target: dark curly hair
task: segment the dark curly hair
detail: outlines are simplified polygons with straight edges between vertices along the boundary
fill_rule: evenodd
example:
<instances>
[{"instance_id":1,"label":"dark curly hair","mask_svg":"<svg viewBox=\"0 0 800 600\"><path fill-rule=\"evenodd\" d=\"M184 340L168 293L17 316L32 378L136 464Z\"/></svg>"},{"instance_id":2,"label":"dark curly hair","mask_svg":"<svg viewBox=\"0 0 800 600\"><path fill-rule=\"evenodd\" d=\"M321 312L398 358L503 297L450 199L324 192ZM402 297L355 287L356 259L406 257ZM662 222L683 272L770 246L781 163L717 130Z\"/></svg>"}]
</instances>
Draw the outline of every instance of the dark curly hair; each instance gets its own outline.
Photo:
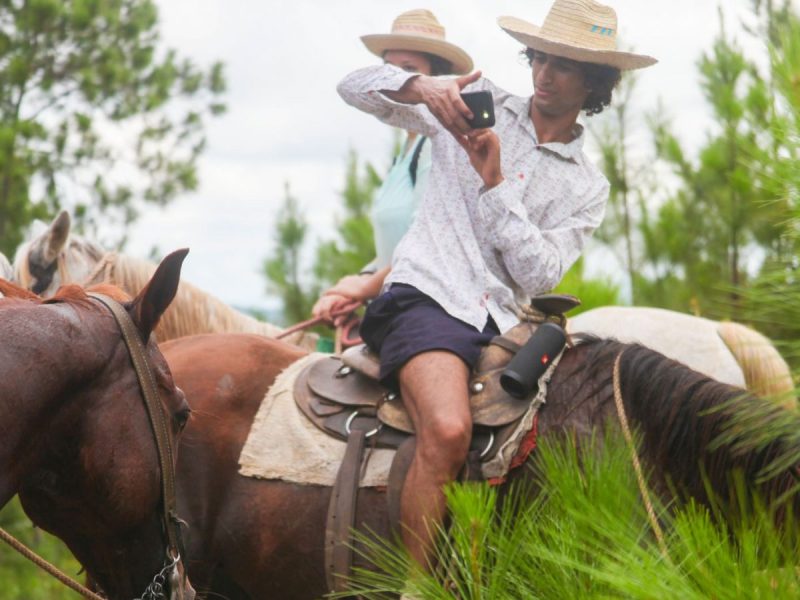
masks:
<instances>
[{"instance_id":1,"label":"dark curly hair","mask_svg":"<svg viewBox=\"0 0 800 600\"><path fill-rule=\"evenodd\" d=\"M573 61L580 69L583 75L586 88L590 91L582 107L588 117L601 113L605 107L610 104L613 90L621 79L621 70L611 66L577 61ZM533 48L527 48L520 53L527 58L528 64L532 65L536 52Z\"/></svg>"}]
</instances>

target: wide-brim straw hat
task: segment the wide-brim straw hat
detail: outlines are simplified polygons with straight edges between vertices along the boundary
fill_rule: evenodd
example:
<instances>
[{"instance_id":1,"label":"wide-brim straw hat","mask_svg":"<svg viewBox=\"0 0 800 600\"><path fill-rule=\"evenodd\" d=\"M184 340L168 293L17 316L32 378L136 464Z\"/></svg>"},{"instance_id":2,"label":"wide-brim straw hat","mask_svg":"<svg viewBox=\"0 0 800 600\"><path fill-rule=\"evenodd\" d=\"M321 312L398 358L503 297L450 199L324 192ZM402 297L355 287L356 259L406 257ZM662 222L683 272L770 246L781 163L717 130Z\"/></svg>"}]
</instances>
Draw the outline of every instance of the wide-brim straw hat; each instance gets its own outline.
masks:
<instances>
[{"instance_id":1,"label":"wide-brim straw hat","mask_svg":"<svg viewBox=\"0 0 800 600\"><path fill-rule=\"evenodd\" d=\"M621 70L629 70L643 68L654 64L658 61L650 56L617 51L617 16L612 8L590 0L555 0L541 28L520 19L508 16L498 17L498 23L501 28L518 41L535 50L581 62L586 62L611 66Z\"/></svg>"},{"instance_id":2,"label":"wide-brim straw hat","mask_svg":"<svg viewBox=\"0 0 800 600\"><path fill-rule=\"evenodd\" d=\"M445 29L438 21L431 11L423 9L417 9L402 13L394 20L390 34L375 34L362 36L361 39L369 51L381 58L386 51L393 50L400 50L427 53L437 56L451 63L454 74L465 74L471 72L473 68L473 60L463 49L445 40Z\"/></svg>"}]
</instances>

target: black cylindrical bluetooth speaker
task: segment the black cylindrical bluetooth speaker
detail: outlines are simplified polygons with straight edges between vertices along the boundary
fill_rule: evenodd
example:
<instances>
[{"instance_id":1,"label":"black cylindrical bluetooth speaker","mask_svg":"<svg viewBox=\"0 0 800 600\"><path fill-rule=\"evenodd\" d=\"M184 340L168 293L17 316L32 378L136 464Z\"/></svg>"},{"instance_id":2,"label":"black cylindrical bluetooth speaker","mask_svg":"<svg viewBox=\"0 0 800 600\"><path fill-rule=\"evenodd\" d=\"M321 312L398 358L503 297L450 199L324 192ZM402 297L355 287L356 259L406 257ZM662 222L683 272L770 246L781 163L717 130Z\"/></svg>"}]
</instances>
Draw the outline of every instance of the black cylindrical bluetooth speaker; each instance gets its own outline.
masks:
<instances>
[{"instance_id":1,"label":"black cylindrical bluetooth speaker","mask_svg":"<svg viewBox=\"0 0 800 600\"><path fill-rule=\"evenodd\" d=\"M551 322L542 323L528 340L513 357L501 374L500 383L503 389L510 395L519 399L527 398L536 390L539 379L549 366L552 360L556 358L566 344L566 332L558 325Z\"/></svg>"}]
</instances>

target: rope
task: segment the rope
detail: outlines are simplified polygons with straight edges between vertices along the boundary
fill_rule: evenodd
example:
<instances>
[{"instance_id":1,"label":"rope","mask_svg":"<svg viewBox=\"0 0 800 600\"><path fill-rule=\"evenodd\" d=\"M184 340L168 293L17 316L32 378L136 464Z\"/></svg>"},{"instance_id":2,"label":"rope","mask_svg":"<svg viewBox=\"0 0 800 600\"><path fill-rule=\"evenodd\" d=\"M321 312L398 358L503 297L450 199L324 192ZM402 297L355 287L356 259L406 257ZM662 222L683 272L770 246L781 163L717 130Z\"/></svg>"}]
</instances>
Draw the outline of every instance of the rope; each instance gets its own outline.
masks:
<instances>
[{"instance_id":1,"label":"rope","mask_svg":"<svg viewBox=\"0 0 800 600\"><path fill-rule=\"evenodd\" d=\"M81 595L92 600L107 600L106 598L95 593L71 578L56 567L38 555L2 528L0 528L0 539L8 544L19 553L52 576L71 589Z\"/></svg>"},{"instance_id":2,"label":"rope","mask_svg":"<svg viewBox=\"0 0 800 600\"><path fill-rule=\"evenodd\" d=\"M519 321L535 324L541 324L547 322L551 322L556 324L566 331L567 319L564 314L550 314L540 311L532 305L524 305L518 308L517 314Z\"/></svg>"},{"instance_id":3,"label":"rope","mask_svg":"<svg viewBox=\"0 0 800 600\"><path fill-rule=\"evenodd\" d=\"M646 482L628 423L624 407L620 384L620 363L624 349L616 357L613 369L613 384L614 398L618 416L626 441L630 449L632 462L635 471L640 492L644 502L649 520L657 540L662 556L669 561L669 558L663 532L657 519L648 491Z\"/></svg>"},{"instance_id":4,"label":"rope","mask_svg":"<svg viewBox=\"0 0 800 600\"><path fill-rule=\"evenodd\" d=\"M91 284L97 282L101 283L105 282L109 283L113 283L113 278L112 273L117 257L117 252L106 252L98 262L95 267L83 281L80 285L83 287L87 287ZM98 277L102 272L102 277Z\"/></svg>"},{"instance_id":5,"label":"rope","mask_svg":"<svg viewBox=\"0 0 800 600\"><path fill-rule=\"evenodd\" d=\"M275 336L276 339L281 339L291 334L311 327L326 321L323 317L316 317L296 324L282 331ZM340 310L332 313L333 318L349 314L358 308L363 303L359 300L353 300L351 303L347 304Z\"/></svg>"}]
</instances>

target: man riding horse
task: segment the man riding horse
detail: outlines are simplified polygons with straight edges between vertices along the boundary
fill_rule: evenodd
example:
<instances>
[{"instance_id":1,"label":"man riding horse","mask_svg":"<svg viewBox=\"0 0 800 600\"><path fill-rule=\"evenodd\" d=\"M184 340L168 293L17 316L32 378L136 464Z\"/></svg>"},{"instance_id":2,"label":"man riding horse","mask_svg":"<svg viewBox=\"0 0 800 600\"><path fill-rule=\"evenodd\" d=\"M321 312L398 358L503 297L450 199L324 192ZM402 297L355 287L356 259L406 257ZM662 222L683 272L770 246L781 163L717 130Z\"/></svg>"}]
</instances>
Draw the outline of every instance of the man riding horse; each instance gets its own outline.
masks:
<instances>
[{"instance_id":1,"label":"man riding horse","mask_svg":"<svg viewBox=\"0 0 800 600\"><path fill-rule=\"evenodd\" d=\"M511 16L497 19L501 29L523 44L532 69L533 95L529 98L517 97L499 88L477 72L451 80L409 73L389 64L354 71L337 86L345 101L389 124L428 136L432 141L433 163L428 187L411 228L396 249L382 295L369 305L360 332L366 343L381 356L381 381L398 387L417 431L417 447L401 496L402 537L413 557L423 566L429 563L433 533L447 510L442 487L456 478L466 458L471 434L467 381L483 347L492 337L518 323L518 304L557 285L602 219L609 190L608 181L583 153L584 130L575 120L582 109L589 115L600 113L609 103L621 70L644 68L657 62L651 57L616 51L617 20L614 10L590 0L556 0L541 28ZM459 95L462 91L489 90L493 95L496 123L494 129L472 129L467 122L473 116Z\"/></svg>"}]
</instances>

